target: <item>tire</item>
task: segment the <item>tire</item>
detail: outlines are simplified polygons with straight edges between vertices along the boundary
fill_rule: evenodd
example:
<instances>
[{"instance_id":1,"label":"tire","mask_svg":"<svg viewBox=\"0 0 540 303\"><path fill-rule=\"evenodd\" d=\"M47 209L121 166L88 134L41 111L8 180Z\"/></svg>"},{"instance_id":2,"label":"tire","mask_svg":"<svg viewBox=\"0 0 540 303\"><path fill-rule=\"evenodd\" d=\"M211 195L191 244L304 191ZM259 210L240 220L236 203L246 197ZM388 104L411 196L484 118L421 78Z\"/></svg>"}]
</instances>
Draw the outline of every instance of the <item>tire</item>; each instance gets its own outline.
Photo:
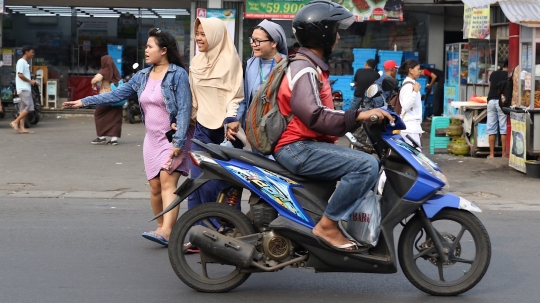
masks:
<instances>
[{"instance_id":1,"label":"tire","mask_svg":"<svg viewBox=\"0 0 540 303\"><path fill-rule=\"evenodd\" d=\"M240 273L237 268L226 276L214 279L207 276L206 277L194 271L186 258L187 254L184 253L183 244L189 241L187 238L190 228L196 223L206 219L205 225L214 223L216 218L219 218L222 225L225 222L232 223L235 229L228 229L229 233L233 230L244 236L255 233L255 229L249 219L240 211L233 207L226 204L214 203L206 203L189 210L178 219L172 231L170 236L168 249L170 262L177 276L188 286L198 291L208 293L213 293L226 292L239 286L246 281L250 274L248 273ZM197 266L203 266L202 263ZM211 223L208 219L212 220Z\"/></svg>"},{"instance_id":2,"label":"tire","mask_svg":"<svg viewBox=\"0 0 540 303\"><path fill-rule=\"evenodd\" d=\"M135 120L133 115L131 111L128 106L128 108L126 108L126 117L127 121L131 124L135 124Z\"/></svg>"},{"instance_id":3,"label":"tire","mask_svg":"<svg viewBox=\"0 0 540 303\"><path fill-rule=\"evenodd\" d=\"M34 112L33 112L26 117L30 117L27 119L30 124L35 125L40 121L41 111L41 105L35 105L35 109Z\"/></svg>"},{"instance_id":4,"label":"tire","mask_svg":"<svg viewBox=\"0 0 540 303\"><path fill-rule=\"evenodd\" d=\"M485 228L478 218L468 211L453 209L444 209L431 219L435 228L443 238L445 245L451 253L449 262L442 263L436 251L430 238L425 231L420 219L416 216L406 225L401 234L398 246L398 255L401 267L408 280L417 288L429 294L437 296L454 296L466 292L475 286L483 277L489 266L491 254L490 238ZM461 226L458 232L451 233L442 231L437 225L445 223L445 230L456 223ZM447 282L450 269L457 279ZM437 271L435 279L428 276L426 272ZM474 247L474 254L469 251L469 247ZM419 256L421 252L425 252L424 256ZM456 243L453 247L447 246ZM415 261L415 252L418 253ZM445 275L445 268L448 269ZM467 244L467 248L462 247ZM467 257L462 256L467 253ZM443 279L441 280L441 271Z\"/></svg>"}]
</instances>

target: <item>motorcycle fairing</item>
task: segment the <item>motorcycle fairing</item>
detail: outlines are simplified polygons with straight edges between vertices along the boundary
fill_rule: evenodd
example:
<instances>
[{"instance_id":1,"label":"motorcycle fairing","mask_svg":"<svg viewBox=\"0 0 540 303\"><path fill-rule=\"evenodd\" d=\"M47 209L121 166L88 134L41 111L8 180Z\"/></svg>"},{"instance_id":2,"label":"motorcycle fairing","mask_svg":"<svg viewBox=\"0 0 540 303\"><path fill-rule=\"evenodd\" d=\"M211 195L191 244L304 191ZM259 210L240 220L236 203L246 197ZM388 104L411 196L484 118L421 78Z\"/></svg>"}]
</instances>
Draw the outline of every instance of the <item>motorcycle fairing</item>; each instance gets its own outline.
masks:
<instances>
[{"instance_id":1,"label":"motorcycle fairing","mask_svg":"<svg viewBox=\"0 0 540 303\"><path fill-rule=\"evenodd\" d=\"M412 147L402 139L401 135L384 135L383 137L393 150L403 157L417 172L417 177L416 181L409 191L405 195L403 199L414 201L419 201L424 199L429 195L445 186L445 183L427 171L418 161L424 161L436 170L440 170L436 165L423 154Z\"/></svg>"},{"instance_id":2,"label":"motorcycle fairing","mask_svg":"<svg viewBox=\"0 0 540 303\"><path fill-rule=\"evenodd\" d=\"M450 208L461 209L469 211L481 212L483 211L471 202L461 197L451 193L446 194L442 195L437 194L423 204L422 206L427 217L431 219L440 211L445 208Z\"/></svg>"},{"instance_id":3,"label":"motorcycle fairing","mask_svg":"<svg viewBox=\"0 0 540 303\"><path fill-rule=\"evenodd\" d=\"M224 161L214 160L233 175L250 190L254 192L278 211L279 215L309 228L313 228L315 225L312 219L306 214L301 206L292 193L292 187L303 187L301 184L291 179L262 168L233 159L229 161Z\"/></svg>"}]
</instances>

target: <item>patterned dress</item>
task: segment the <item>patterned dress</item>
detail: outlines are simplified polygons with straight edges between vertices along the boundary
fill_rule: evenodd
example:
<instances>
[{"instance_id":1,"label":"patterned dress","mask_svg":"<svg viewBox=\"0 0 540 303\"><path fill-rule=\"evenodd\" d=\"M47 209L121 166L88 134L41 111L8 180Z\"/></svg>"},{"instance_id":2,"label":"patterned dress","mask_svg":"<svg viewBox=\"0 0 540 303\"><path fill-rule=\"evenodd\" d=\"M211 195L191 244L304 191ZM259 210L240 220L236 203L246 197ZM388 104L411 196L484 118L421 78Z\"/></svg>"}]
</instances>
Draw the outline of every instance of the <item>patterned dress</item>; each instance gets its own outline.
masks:
<instances>
[{"instance_id":1,"label":"patterned dress","mask_svg":"<svg viewBox=\"0 0 540 303\"><path fill-rule=\"evenodd\" d=\"M147 179L150 180L158 176L162 167L169 159L173 146L166 138L166 133L171 129L169 118L169 114L166 108L161 89L161 80L154 80L149 78L145 88L139 100L144 113L146 132L143 147L143 155ZM190 125L187 132L187 140L184 146L183 151L185 159L176 170L180 172L182 175L187 176L189 171L189 157L187 153L191 148L191 141L194 131L194 126Z\"/></svg>"}]
</instances>

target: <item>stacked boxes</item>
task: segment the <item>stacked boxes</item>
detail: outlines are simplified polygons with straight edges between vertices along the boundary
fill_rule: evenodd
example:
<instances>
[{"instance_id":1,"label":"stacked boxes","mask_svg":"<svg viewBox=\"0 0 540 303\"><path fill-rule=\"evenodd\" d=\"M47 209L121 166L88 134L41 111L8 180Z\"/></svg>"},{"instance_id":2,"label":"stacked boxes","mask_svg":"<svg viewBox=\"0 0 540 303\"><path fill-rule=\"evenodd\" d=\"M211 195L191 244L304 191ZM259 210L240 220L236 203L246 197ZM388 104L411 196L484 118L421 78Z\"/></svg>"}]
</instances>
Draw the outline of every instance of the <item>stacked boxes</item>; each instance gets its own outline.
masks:
<instances>
[{"instance_id":1,"label":"stacked boxes","mask_svg":"<svg viewBox=\"0 0 540 303\"><path fill-rule=\"evenodd\" d=\"M401 51L395 51L379 50L378 53L379 59L377 69L380 71L384 71L383 65L385 61L389 60L393 60L399 65L401 65L403 56L403 52Z\"/></svg>"},{"instance_id":2,"label":"stacked boxes","mask_svg":"<svg viewBox=\"0 0 540 303\"><path fill-rule=\"evenodd\" d=\"M123 58L122 60L123 50L123 45L108 45L108 54L112 57L113 61L115 64L120 73L121 77L123 77L122 68Z\"/></svg>"},{"instance_id":3,"label":"stacked boxes","mask_svg":"<svg viewBox=\"0 0 540 303\"><path fill-rule=\"evenodd\" d=\"M345 110L349 108L351 102L354 95L354 87L351 87L350 83L353 82L353 75L346 75L342 76L330 76L328 81L337 80L332 86L332 91L341 91L343 98L343 105L342 109Z\"/></svg>"},{"instance_id":4,"label":"stacked boxes","mask_svg":"<svg viewBox=\"0 0 540 303\"><path fill-rule=\"evenodd\" d=\"M376 55L377 51L376 49L353 48L353 52L354 60L352 65L353 67L353 74L355 73L357 69L362 68L363 68L367 60L372 59L376 59Z\"/></svg>"}]
</instances>

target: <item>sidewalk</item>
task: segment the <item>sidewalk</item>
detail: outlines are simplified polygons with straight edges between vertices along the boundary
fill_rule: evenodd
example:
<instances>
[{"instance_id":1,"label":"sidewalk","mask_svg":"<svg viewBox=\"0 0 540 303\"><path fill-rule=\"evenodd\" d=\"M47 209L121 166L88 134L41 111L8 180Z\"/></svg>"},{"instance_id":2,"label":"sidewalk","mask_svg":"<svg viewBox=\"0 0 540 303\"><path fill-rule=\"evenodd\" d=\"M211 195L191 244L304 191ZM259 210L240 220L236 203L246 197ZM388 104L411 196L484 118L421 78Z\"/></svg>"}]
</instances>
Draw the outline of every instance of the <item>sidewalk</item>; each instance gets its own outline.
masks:
<instances>
[{"instance_id":1,"label":"sidewalk","mask_svg":"<svg viewBox=\"0 0 540 303\"><path fill-rule=\"evenodd\" d=\"M9 115L0 120L1 153L3 158L0 162L0 197L55 198L128 199L149 199L149 185L145 175L142 154L142 147L145 130L142 124L123 123L122 135L117 146L93 145L89 143L96 137L93 116L84 111L94 110L68 110L71 114L47 114L32 130L36 133L31 135L16 134L8 124L12 120ZM451 191L488 209L501 210L540 210L540 202L534 189L539 183L539 179L530 178L508 166L508 158L498 158L491 160L484 158L458 157L446 154L427 155L441 167L449 181ZM423 137L424 152L428 152L429 135ZM347 139L341 137L339 145L348 146ZM248 193L244 193L243 200L248 199Z\"/></svg>"}]
</instances>

